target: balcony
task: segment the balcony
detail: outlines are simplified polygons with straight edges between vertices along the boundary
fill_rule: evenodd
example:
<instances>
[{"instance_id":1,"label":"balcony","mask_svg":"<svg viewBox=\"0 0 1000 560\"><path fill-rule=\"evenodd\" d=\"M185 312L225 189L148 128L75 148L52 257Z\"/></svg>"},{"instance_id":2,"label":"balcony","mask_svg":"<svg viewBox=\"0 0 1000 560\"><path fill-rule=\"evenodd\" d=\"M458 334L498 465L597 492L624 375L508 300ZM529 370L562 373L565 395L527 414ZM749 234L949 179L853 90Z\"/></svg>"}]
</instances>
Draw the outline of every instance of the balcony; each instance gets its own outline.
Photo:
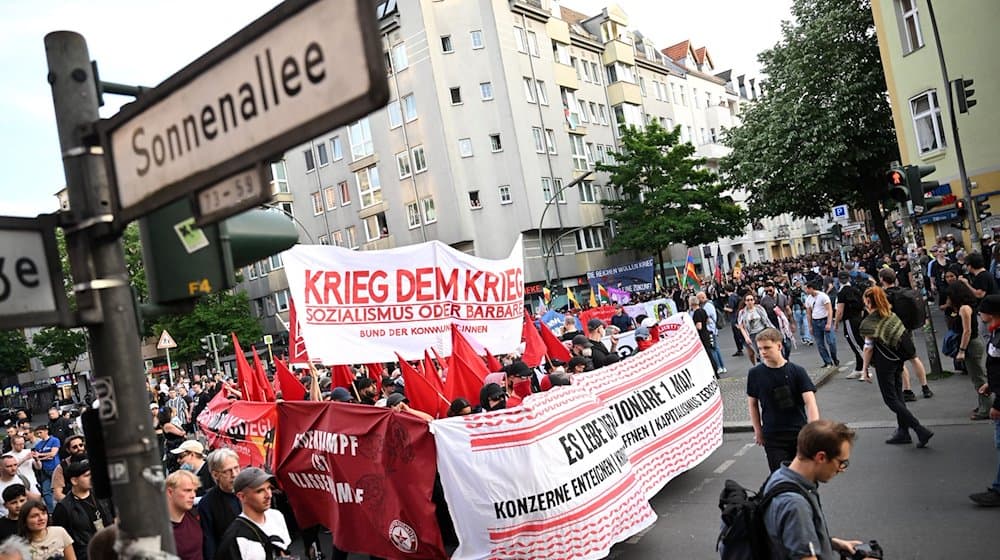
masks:
<instances>
[{"instance_id":1,"label":"balcony","mask_svg":"<svg viewBox=\"0 0 1000 560\"><path fill-rule=\"evenodd\" d=\"M728 156L732 149L719 143L707 143L696 147L696 156L712 161L716 161Z\"/></svg>"},{"instance_id":2,"label":"balcony","mask_svg":"<svg viewBox=\"0 0 1000 560\"><path fill-rule=\"evenodd\" d=\"M605 66L614 63L615 61L630 65L635 65L634 47L618 38L605 44L605 49L602 58L602 62Z\"/></svg>"},{"instance_id":3,"label":"balcony","mask_svg":"<svg viewBox=\"0 0 1000 560\"><path fill-rule=\"evenodd\" d=\"M360 250L365 251L390 249L396 247L393 235L385 235L379 238L361 245Z\"/></svg>"},{"instance_id":4,"label":"balcony","mask_svg":"<svg viewBox=\"0 0 1000 560\"><path fill-rule=\"evenodd\" d=\"M629 103L635 105L641 105L642 101L641 92L638 85L627 82L618 81L607 86L607 90L609 103L612 107L624 103Z\"/></svg>"},{"instance_id":5,"label":"balcony","mask_svg":"<svg viewBox=\"0 0 1000 560\"><path fill-rule=\"evenodd\" d=\"M573 90L579 90L579 81L575 67L560 63L553 64L555 82L561 87Z\"/></svg>"}]
</instances>

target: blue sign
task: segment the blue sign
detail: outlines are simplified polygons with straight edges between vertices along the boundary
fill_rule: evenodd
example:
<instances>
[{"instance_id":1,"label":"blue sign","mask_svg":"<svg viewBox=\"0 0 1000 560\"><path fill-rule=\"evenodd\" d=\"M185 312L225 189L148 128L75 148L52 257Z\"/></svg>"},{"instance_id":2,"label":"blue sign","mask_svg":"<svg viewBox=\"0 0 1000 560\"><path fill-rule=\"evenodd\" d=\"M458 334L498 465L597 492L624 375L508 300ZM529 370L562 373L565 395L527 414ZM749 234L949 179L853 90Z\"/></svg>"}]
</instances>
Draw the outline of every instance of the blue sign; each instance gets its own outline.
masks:
<instances>
[{"instance_id":1,"label":"blue sign","mask_svg":"<svg viewBox=\"0 0 1000 560\"><path fill-rule=\"evenodd\" d=\"M957 218L958 214L956 210L952 209L947 211L924 215L917 217L917 224L924 225L944 221Z\"/></svg>"},{"instance_id":2,"label":"blue sign","mask_svg":"<svg viewBox=\"0 0 1000 560\"><path fill-rule=\"evenodd\" d=\"M649 292L654 291L654 259L651 257L645 260L606 269L591 271L587 273L588 281L592 290L596 293L598 283L607 288L615 288L631 292Z\"/></svg>"},{"instance_id":3,"label":"blue sign","mask_svg":"<svg viewBox=\"0 0 1000 560\"><path fill-rule=\"evenodd\" d=\"M833 208L833 215L835 219L840 218L846 218L848 213L848 209L847 205L839 205L834 207Z\"/></svg>"}]
</instances>

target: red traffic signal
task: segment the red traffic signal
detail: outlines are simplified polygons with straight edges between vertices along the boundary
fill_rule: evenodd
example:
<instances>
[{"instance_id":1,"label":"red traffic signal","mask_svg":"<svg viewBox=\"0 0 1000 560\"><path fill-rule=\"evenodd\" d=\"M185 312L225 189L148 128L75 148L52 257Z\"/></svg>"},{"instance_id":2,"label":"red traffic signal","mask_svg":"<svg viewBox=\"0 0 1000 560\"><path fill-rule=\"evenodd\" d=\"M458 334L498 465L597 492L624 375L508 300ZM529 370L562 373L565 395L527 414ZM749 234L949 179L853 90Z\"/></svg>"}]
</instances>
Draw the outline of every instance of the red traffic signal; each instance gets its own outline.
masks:
<instances>
[{"instance_id":1,"label":"red traffic signal","mask_svg":"<svg viewBox=\"0 0 1000 560\"><path fill-rule=\"evenodd\" d=\"M947 194L949 195L944 195L941 200L941 204L943 204L943 205L956 203L956 196L953 194Z\"/></svg>"},{"instance_id":2,"label":"red traffic signal","mask_svg":"<svg viewBox=\"0 0 1000 560\"><path fill-rule=\"evenodd\" d=\"M887 178L890 188L894 186L905 185L906 179L905 173L902 170L896 169L888 171Z\"/></svg>"},{"instance_id":3,"label":"red traffic signal","mask_svg":"<svg viewBox=\"0 0 1000 560\"><path fill-rule=\"evenodd\" d=\"M897 202L903 203L910 199L907 177L904 169L895 166L887 171L885 177L887 189L887 193L889 197Z\"/></svg>"}]
</instances>

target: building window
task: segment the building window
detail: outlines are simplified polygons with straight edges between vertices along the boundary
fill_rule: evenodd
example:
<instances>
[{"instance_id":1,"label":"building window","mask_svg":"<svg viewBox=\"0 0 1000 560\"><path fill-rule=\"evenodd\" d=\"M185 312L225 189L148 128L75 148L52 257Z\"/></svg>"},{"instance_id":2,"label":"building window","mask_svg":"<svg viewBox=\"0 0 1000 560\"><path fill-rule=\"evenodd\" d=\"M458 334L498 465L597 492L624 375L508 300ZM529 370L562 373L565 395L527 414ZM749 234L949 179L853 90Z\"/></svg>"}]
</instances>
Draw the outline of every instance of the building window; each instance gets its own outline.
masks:
<instances>
[{"instance_id":1,"label":"building window","mask_svg":"<svg viewBox=\"0 0 1000 560\"><path fill-rule=\"evenodd\" d=\"M413 229L420 226L420 214L418 204L414 202L407 205L407 213L408 225L409 229Z\"/></svg>"},{"instance_id":2,"label":"building window","mask_svg":"<svg viewBox=\"0 0 1000 560\"><path fill-rule=\"evenodd\" d=\"M920 48L924 45L919 20L916 0L897 0L898 17L901 19L902 25L903 45L904 55Z\"/></svg>"},{"instance_id":3,"label":"building window","mask_svg":"<svg viewBox=\"0 0 1000 560\"><path fill-rule=\"evenodd\" d=\"M382 196L380 181L377 167L371 166L355 173L361 208L367 208L383 201Z\"/></svg>"},{"instance_id":4,"label":"building window","mask_svg":"<svg viewBox=\"0 0 1000 560\"><path fill-rule=\"evenodd\" d=\"M461 157L471 157L473 154L473 150L472 143L470 138L459 138L458 143Z\"/></svg>"},{"instance_id":5,"label":"building window","mask_svg":"<svg viewBox=\"0 0 1000 560\"><path fill-rule=\"evenodd\" d=\"M706 129L702 127L700 130L701 144L707 144L708 142L708 138Z\"/></svg>"},{"instance_id":6,"label":"building window","mask_svg":"<svg viewBox=\"0 0 1000 560\"><path fill-rule=\"evenodd\" d=\"M291 202L283 202L278 205L279 209L287 216L294 219L294 210L293 206Z\"/></svg>"},{"instance_id":7,"label":"building window","mask_svg":"<svg viewBox=\"0 0 1000 560\"><path fill-rule=\"evenodd\" d=\"M352 156L354 161L374 154L374 147L371 132L369 118L366 117L350 125L349 129L349 133L352 151Z\"/></svg>"},{"instance_id":8,"label":"building window","mask_svg":"<svg viewBox=\"0 0 1000 560\"><path fill-rule=\"evenodd\" d=\"M718 137L717 138L717 133L715 128L710 128L710 140L712 144L717 143Z\"/></svg>"},{"instance_id":9,"label":"building window","mask_svg":"<svg viewBox=\"0 0 1000 560\"><path fill-rule=\"evenodd\" d=\"M587 102L583 101L584 100L579 100L579 106L578 104L579 109L580 121L584 123L589 123L587 111Z\"/></svg>"},{"instance_id":10,"label":"building window","mask_svg":"<svg viewBox=\"0 0 1000 560\"><path fill-rule=\"evenodd\" d=\"M315 169L315 162L313 153L311 149L303 151L305 163L305 167L307 173Z\"/></svg>"},{"instance_id":11,"label":"building window","mask_svg":"<svg viewBox=\"0 0 1000 560\"><path fill-rule=\"evenodd\" d=\"M454 87L449 89L451 104L454 105L461 104L462 102L460 87Z\"/></svg>"},{"instance_id":12,"label":"building window","mask_svg":"<svg viewBox=\"0 0 1000 560\"><path fill-rule=\"evenodd\" d=\"M270 266L271 270L277 270L283 268L283 263L280 252L276 254L269 257Z\"/></svg>"},{"instance_id":13,"label":"building window","mask_svg":"<svg viewBox=\"0 0 1000 560\"><path fill-rule=\"evenodd\" d=\"M535 145L535 149L537 153L545 153L544 140L543 141L542 129L538 127L532 127L532 132Z\"/></svg>"},{"instance_id":14,"label":"building window","mask_svg":"<svg viewBox=\"0 0 1000 560\"><path fill-rule=\"evenodd\" d=\"M330 241L329 236L325 235L321 235L318 237L318 241L320 245L330 245Z\"/></svg>"},{"instance_id":15,"label":"building window","mask_svg":"<svg viewBox=\"0 0 1000 560\"><path fill-rule=\"evenodd\" d=\"M453 53L454 51L452 43L451 36L449 35L445 35L440 38L442 50L443 53Z\"/></svg>"},{"instance_id":16,"label":"building window","mask_svg":"<svg viewBox=\"0 0 1000 560\"><path fill-rule=\"evenodd\" d=\"M287 179L287 172L284 160L271 163L272 193L280 192L281 193L286 193L290 192Z\"/></svg>"},{"instance_id":17,"label":"building window","mask_svg":"<svg viewBox=\"0 0 1000 560\"><path fill-rule=\"evenodd\" d=\"M929 90L910 99L911 111L919 149L921 154L930 152L944 148L946 144L940 108L935 90Z\"/></svg>"},{"instance_id":18,"label":"building window","mask_svg":"<svg viewBox=\"0 0 1000 560\"><path fill-rule=\"evenodd\" d=\"M563 184L562 179L558 178L553 178L553 187L555 190L557 201L562 204L566 204L565 192L563 189Z\"/></svg>"},{"instance_id":19,"label":"building window","mask_svg":"<svg viewBox=\"0 0 1000 560\"><path fill-rule=\"evenodd\" d=\"M329 162L329 157L327 152L325 143L321 143L316 145L319 166L326 166Z\"/></svg>"},{"instance_id":20,"label":"building window","mask_svg":"<svg viewBox=\"0 0 1000 560\"><path fill-rule=\"evenodd\" d=\"M414 173L419 173L427 170L427 166L424 150L423 146L419 146L412 149L412 160Z\"/></svg>"},{"instance_id":21,"label":"building window","mask_svg":"<svg viewBox=\"0 0 1000 560\"><path fill-rule=\"evenodd\" d=\"M343 233L341 230L337 230L332 233L332 239L334 246L341 247L345 246Z\"/></svg>"},{"instance_id":22,"label":"building window","mask_svg":"<svg viewBox=\"0 0 1000 560\"><path fill-rule=\"evenodd\" d=\"M580 201L582 203L592 203L597 202L592 181L583 181L577 185L579 193Z\"/></svg>"},{"instance_id":23,"label":"building window","mask_svg":"<svg viewBox=\"0 0 1000 560\"><path fill-rule=\"evenodd\" d=\"M599 116L600 124L604 125L608 125L608 120L607 109L605 105L599 103L598 107L599 111Z\"/></svg>"},{"instance_id":24,"label":"building window","mask_svg":"<svg viewBox=\"0 0 1000 560\"><path fill-rule=\"evenodd\" d=\"M545 129L545 136L549 154L557 154L554 133L552 129Z\"/></svg>"},{"instance_id":25,"label":"building window","mask_svg":"<svg viewBox=\"0 0 1000 560\"><path fill-rule=\"evenodd\" d=\"M593 143L586 143L586 154L588 169L591 169L596 160L595 157L595 149Z\"/></svg>"},{"instance_id":26,"label":"building window","mask_svg":"<svg viewBox=\"0 0 1000 560\"><path fill-rule=\"evenodd\" d=\"M536 32L528 30L527 33L527 45L530 56L539 57L539 49Z\"/></svg>"},{"instance_id":27,"label":"building window","mask_svg":"<svg viewBox=\"0 0 1000 560\"><path fill-rule=\"evenodd\" d=\"M502 145L501 138L500 134L490 134L491 152L499 152L503 150Z\"/></svg>"},{"instance_id":28,"label":"building window","mask_svg":"<svg viewBox=\"0 0 1000 560\"><path fill-rule=\"evenodd\" d=\"M336 189L332 186L324 188L324 195L326 210L333 210L337 207L336 198Z\"/></svg>"},{"instance_id":29,"label":"building window","mask_svg":"<svg viewBox=\"0 0 1000 560\"><path fill-rule=\"evenodd\" d=\"M311 198L313 209L314 215L319 215L324 211L322 198L322 194L320 192L316 192L311 194Z\"/></svg>"},{"instance_id":30,"label":"building window","mask_svg":"<svg viewBox=\"0 0 1000 560\"><path fill-rule=\"evenodd\" d=\"M397 72L404 70L408 67L408 62L405 43L401 43L392 47L392 53L393 69Z\"/></svg>"},{"instance_id":31,"label":"building window","mask_svg":"<svg viewBox=\"0 0 1000 560\"><path fill-rule=\"evenodd\" d=\"M470 32L471 43L473 49L480 49L484 47L482 31L480 30L474 30Z\"/></svg>"},{"instance_id":32,"label":"building window","mask_svg":"<svg viewBox=\"0 0 1000 560\"><path fill-rule=\"evenodd\" d=\"M502 185L498 187L499 200L501 205L512 204L512 197L510 187L509 185Z\"/></svg>"},{"instance_id":33,"label":"building window","mask_svg":"<svg viewBox=\"0 0 1000 560\"><path fill-rule=\"evenodd\" d=\"M642 96L644 97L648 96L647 95L644 77L640 76L639 77L638 82L639 80L640 91Z\"/></svg>"},{"instance_id":34,"label":"building window","mask_svg":"<svg viewBox=\"0 0 1000 560\"><path fill-rule=\"evenodd\" d=\"M270 271L269 264L268 266L268 261L264 260L265 261L259 261L256 263L257 271L259 277L264 278Z\"/></svg>"},{"instance_id":35,"label":"building window","mask_svg":"<svg viewBox=\"0 0 1000 560\"><path fill-rule=\"evenodd\" d=\"M491 82L483 82L479 84L481 95L481 99L485 101L494 99L493 87Z\"/></svg>"},{"instance_id":36,"label":"building window","mask_svg":"<svg viewBox=\"0 0 1000 560\"><path fill-rule=\"evenodd\" d=\"M516 47L519 52L523 53L527 53L527 42L524 29L519 27L514 27L514 32Z\"/></svg>"},{"instance_id":37,"label":"building window","mask_svg":"<svg viewBox=\"0 0 1000 560\"><path fill-rule=\"evenodd\" d=\"M257 271L256 263L249 265L248 269L247 276L249 280L254 280L258 278Z\"/></svg>"},{"instance_id":38,"label":"building window","mask_svg":"<svg viewBox=\"0 0 1000 560\"><path fill-rule=\"evenodd\" d=\"M351 204L351 196L349 188L347 181L343 181L338 184L341 198L341 205L344 206Z\"/></svg>"},{"instance_id":39,"label":"building window","mask_svg":"<svg viewBox=\"0 0 1000 560\"><path fill-rule=\"evenodd\" d=\"M428 224L433 223L437 221L435 204L432 197L428 197L421 200L422 204L424 224Z\"/></svg>"},{"instance_id":40,"label":"building window","mask_svg":"<svg viewBox=\"0 0 1000 560\"><path fill-rule=\"evenodd\" d=\"M562 190L562 179L551 179L547 177L542 177L541 180L542 191L543 197L546 202L551 202L555 196L559 203L566 203L565 194Z\"/></svg>"},{"instance_id":41,"label":"building window","mask_svg":"<svg viewBox=\"0 0 1000 560\"><path fill-rule=\"evenodd\" d=\"M469 191L468 195L469 195L470 208L475 209L482 209L482 204L479 195L479 191L478 190L474 191Z\"/></svg>"},{"instance_id":42,"label":"building window","mask_svg":"<svg viewBox=\"0 0 1000 560\"><path fill-rule=\"evenodd\" d=\"M339 136L334 136L330 141L333 161L338 161L343 159L343 155L342 144Z\"/></svg>"},{"instance_id":43,"label":"building window","mask_svg":"<svg viewBox=\"0 0 1000 560\"><path fill-rule=\"evenodd\" d=\"M706 108L710 108L712 104L711 101L711 93L706 91L705 96L705 106Z\"/></svg>"},{"instance_id":44,"label":"building window","mask_svg":"<svg viewBox=\"0 0 1000 560\"><path fill-rule=\"evenodd\" d=\"M399 178L403 179L412 175L409 152L405 151L396 154L396 155Z\"/></svg>"},{"instance_id":45,"label":"building window","mask_svg":"<svg viewBox=\"0 0 1000 560\"><path fill-rule=\"evenodd\" d=\"M390 102L387 106L387 111L389 126L390 129L394 129L402 125L402 114L399 100Z\"/></svg>"},{"instance_id":46,"label":"building window","mask_svg":"<svg viewBox=\"0 0 1000 560\"><path fill-rule=\"evenodd\" d=\"M552 199L552 188L551 179L547 177L541 177L541 187L543 198L546 202L550 202Z\"/></svg>"},{"instance_id":47,"label":"building window","mask_svg":"<svg viewBox=\"0 0 1000 560\"><path fill-rule=\"evenodd\" d=\"M590 65L594 83L602 86L601 77L598 65L596 62L591 62Z\"/></svg>"},{"instance_id":48,"label":"building window","mask_svg":"<svg viewBox=\"0 0 1000 560\"><path fill-rule=\"evenodd\" d=\"M523 79L526 97L527 101L530 103L536 103L535 92L535 88L533 87L532 78L524 77Z\"/></svg>"},{"instance_id":49,"label":"building window","mask_svg":"<svg viewBox=\"0 0 1000 560\"><path fill-rule=\"evenodd\" d=\"M692 96L695 108L700 108L700 105L698 96L698 92L697 88L692 88Z\"/></svg>"},{"instance_id":50,"label":"building window","mask_svg":"<svg viewBox=\"0 0 1000 560\"><path fill-rule=\"evenodd\" d=\"M686 98L685 86L681 85L680 88L680 104L687 107Z\"/></svg>"},{"instance_id":51,"label":"building window","mask_svg":"<svg viewBox=\"0 0 1000 560\"><path fill-rule=\"evenodd\" d=\"M584 228L576 231L576 239L577 251L580 252L603 249L603 230L600 228Z\"/></svg>"},{"instance_id":52,"label":"building window","mask_svg":"<svg viewBox=\"0 0 1000 560\"><path fill-rule=\"evenodd\" d=\"M276 308L278 312L284 312L289 310L289 289L285 289L275 293L275 300Z\"/></svg>"},{"instance_id":53,"label":"building window","mask_svg":"<svg viewBox=\"0 0 1000 560\"><path fill-rule=\"evenodd\" d=\"M536 91L538 100L540 104L545 105L549 104L544 82L536 79Z\"/></svg>"},{"instance_id":54,"label":"building window","mask_svg":"<svg viewBox=\"0 0 1000 560\"><path fill-rule=\"evenodd\" d=\"M366 241L370 242L384 237L388 237L389 233L387 223L384 212L379 213L364 219L363 221L366 237Z\"/></svg>"},{"instance_id":55,"label":"building window","mask_svg":"<svg viewBox=\"0 0 1000 560\"><path fill-rule=\"evenodd\" d=\"M417 108L414 95L412 93L402 97L402 104L403 116L406 122L411 122L417 118Z\"/></svg>"},{"instance_id":56,"label":"building window","mask_svg":"<svg viewBox=\"0 0 1000 560\"><path fill-rule=\"evenodd\" d=\"M583 138L582 136L575 134L570 134L569 136L571 143L571 151L574 169L580 171L584 171L588 169L587 161Z\"/></svg>"},{"instance_id":57,"label":"building window","mask_svg":"<svg viewBox=\"0 0 1000 560\"><path fill-rule=\"evenodd\" d=\"M357 249L358 247L356 230L356 226L348 226L345 230L347 245L348 248L353 249Z\"/></svg>"},{"instance_id":58,"label":"building window","mask_svg":"<svg viewBox=\"0 0 1000 560\"><path fill-rule=\"evenodd\" d=\"M560 95L564 111L564 116L570 128L574 129L578 126L580 121L579 110L579 105L577 101L575 92L569 89L560 87Z\"/></svg>"}]
</instances>

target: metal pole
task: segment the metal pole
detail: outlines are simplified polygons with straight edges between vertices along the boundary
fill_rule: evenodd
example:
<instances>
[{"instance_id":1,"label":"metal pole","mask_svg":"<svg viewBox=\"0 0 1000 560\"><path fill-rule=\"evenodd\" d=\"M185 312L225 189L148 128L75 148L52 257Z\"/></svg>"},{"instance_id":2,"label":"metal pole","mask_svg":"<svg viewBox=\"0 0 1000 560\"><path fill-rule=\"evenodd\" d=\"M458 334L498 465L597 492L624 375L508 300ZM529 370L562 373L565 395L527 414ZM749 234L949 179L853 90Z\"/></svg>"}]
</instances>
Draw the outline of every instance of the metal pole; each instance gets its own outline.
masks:
<instances>
[{"instance_id":1,"label":"metal pole","mask_svg":"<svg viewBox=\"0 0 1000 560\"><path fill-rule=\"evenodd\" d=\"M936 338L936 333L931 316L928 298L923 285L923 272L917 258L917 246L914 231L913 218L907 211L906 207L900 204L898 208L903 219L903 227L906 238L909 256L908 260L915 291L922 296L925 309L925 324L922 329L930 367L932 373L939 376L942 374L942 366Z\"/></svg>"},{"instance_id":2,"label":"metal pole","mask_svg":"<svg viewBox=\"0 0 1000 560\"><path fill-rule=\"evenodd\" d=\"M566 190L575 186L592 175L594 171L590 170L580 176L567 184L554 191L552 197L548 200L543 208L539 223L539 246L542 250L543 264L546 276L546 285L551 284L548 266L548 252L545 247L542 233L545 214L550 206L555 202L558 214L558 198L560 194ZM556 266L556 282L561 280L556 259L554 259ZM563 228L561 218L560 219L560 231ZM556 240L562 238L561 234ZM554 243L550 247L554 247Z\"/></svg>"},{"instance_id":3,"label":"metal pole","mask_svg":"<svg viewBox=\"0 0 1000 560\"><path fill-rule=\"evenodd\" d=\"M973 250L980 245L979 223L974 208L971 191L971 187L966 168L960 138L952 89L947 70L945 58L934 11L932 1L927 0L928 13L935 41L947 101L950 124L954 143L955 152L962 188L962 194L966 207L970 211L969 226L971 246Z\"/></svg>"},{"instance_id":4,"label":"metal pole","mask_svg":"<svg viewBox=\"0 0 1000 560\"><path fill-rule=\"evenodd\" d=\"M168 368L168 381L171 386L174 384L173 377L172 362L171 364L169 348L165 348Z\"/></svg>"},{"instance_id":5,"label":"metal pole","mask_svg":"<svg viewBox=\"0 0 1000 560\"><path fill-rule=\"evenodd\" d=\"M94 383L100 402L100 416L105 445L103 450L91 448L89 453L106 458L119 519L118 551L122 558L149 558L175 552L173 535L166 508L163 470L154 433L142 374L143 366L139 345L134 339L139 330L135 303L129 283L119 231L107 230L112 200L103 150L90 139L93 124L99 121L97 91L85 38L78 34L64 31L47 34L44 41L56 120L71 211L65 228L74 278L74 290L79 298L93 305L88 313L83 313L92 342Z\"/></svg>"},{"instance_id":6,"label":"metal pole","mask_svg":"<svg viewBox=\"0 0 1000 560\"><path fill-rule=\"evenodd\" d=\"M216 372L217 374L221 373L221 366L219 358L217 336L223 336L212 333L210 336L214 357Z\"/></svg>"}]
</instances>

